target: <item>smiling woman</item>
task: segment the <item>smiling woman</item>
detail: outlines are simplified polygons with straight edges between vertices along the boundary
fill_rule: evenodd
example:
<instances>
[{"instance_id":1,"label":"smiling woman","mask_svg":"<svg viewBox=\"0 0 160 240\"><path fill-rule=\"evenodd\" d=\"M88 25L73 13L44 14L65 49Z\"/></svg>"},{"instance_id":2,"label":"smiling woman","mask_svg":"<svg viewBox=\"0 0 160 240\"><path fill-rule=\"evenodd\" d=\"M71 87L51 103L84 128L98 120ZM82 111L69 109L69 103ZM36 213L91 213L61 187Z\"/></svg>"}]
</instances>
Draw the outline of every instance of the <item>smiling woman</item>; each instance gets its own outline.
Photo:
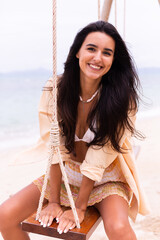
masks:
<instances>
[{"instance_id":1,"label":"smiling woman","mask_svg":"<svg viewBox=\"0 0 160 240\"><path fill-rule=\"evenodd\" d=\"M138 88L139 84L139 80L130 55L123 40L113 25L103 21L97 21L86 26L77 34L71 47L64 68L64 73L59 77L58 88L57 86L58 96L57 107L60 137L60 148L74 199L77 212L80 223L84 220L85 213L88 206L94 206L98 209L103 220L106 233L109 239L136 240L136 236L131 227L129 222L128 215L134 222L138 213L145 215L149 210L144 196L137 178L137 174L130 140L131 136L142 137L139 132L135 130L135 117L139 104ZM19 223L36 210L44 179L42 175L31 184L9 199L0 206L0 229L4 239L29 239L26 233L22 232ZM43 227L50 226L55 217L58 224L57 232L61 233L66 233L71 229L75 227L75 220L71 209L63 211L62 206L70 206L70 204L61 174L57 151L53 156L49 179L47 183L47 188L45 194L45 201L48 205L42 210L38 219ZM51 123L53 98L52 91L53 82L51 78L47 83L41 98L39 110L41 139L36 149L31 150L32 154L36 151L41 155L47 148Z\"/></svg>"}]
</instances>

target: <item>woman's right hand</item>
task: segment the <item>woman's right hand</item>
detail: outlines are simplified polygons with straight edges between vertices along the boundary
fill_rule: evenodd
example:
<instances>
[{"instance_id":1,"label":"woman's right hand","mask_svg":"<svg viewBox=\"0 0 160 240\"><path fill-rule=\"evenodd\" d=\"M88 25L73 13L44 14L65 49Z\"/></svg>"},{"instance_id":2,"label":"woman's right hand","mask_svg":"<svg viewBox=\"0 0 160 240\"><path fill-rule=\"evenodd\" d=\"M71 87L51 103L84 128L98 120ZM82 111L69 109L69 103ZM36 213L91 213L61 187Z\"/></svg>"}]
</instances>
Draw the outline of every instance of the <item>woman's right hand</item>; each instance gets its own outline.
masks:
<instances>
[{"instance_id":1,"label":"woman's right hand","mask_svg":"<svg viewBox=\"0 0 160 240\"><path fill-rule=\"evenodd\" d=\"M47 206L41 211L40 216L38 220L41 224L42 225L44 226L42 227L50 226L52 223L54 218L59 218L63 213L62 209L60 205L61 204L55 203L51 203L49 202Z\"/></svg>"}]
</instances>

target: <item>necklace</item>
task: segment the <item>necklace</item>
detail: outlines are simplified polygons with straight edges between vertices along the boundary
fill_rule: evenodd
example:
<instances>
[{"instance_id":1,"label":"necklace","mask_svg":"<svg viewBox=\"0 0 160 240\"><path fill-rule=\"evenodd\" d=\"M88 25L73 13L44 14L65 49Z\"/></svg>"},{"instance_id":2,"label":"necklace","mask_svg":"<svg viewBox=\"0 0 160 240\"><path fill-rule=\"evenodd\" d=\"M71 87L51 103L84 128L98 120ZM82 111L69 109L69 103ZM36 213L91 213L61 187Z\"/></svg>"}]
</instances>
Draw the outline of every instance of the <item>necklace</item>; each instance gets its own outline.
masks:
<instances>
[{"instance_id":1,"label":"necklace","mask_svg":"<svg viewBox=\"0 0 160 240\"><path fill-rule=\"evenodd\" d=\"M91 96L92 97L84 101L80 95L79 97L80 101L84 103L88 103L92 101L93 99L97 94L99 90L99 89Z\"/></svg>"}]
</instances>

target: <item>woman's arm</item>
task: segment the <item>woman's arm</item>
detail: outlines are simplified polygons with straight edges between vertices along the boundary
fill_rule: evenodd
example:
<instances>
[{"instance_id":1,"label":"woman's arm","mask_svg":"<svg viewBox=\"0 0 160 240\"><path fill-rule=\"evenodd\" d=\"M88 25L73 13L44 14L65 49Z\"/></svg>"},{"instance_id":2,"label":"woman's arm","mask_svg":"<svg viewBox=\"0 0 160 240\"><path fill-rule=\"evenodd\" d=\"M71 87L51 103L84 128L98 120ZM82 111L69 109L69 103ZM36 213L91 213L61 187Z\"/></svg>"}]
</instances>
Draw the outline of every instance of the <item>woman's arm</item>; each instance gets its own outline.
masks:
<instances>
[{"instance_id":1,"label":"woman's arm","mask_svg":"<svg viewBox=\"0 0 160 240\"><path fill-rule=\"evenodd\" d=\"M93 188L95 181L92 180L85 176L83 176L81 184L79 193L75 204L78 209L85 211L87 207L88 202L90 194Z\"/></svg>"},{"instance_id":2,"label":"woman's arm","mask_svg":"<svg viewBox=\"0 0 160 240\"><path fill-rule=\"evenodd\" d=\"M51 225L54 218L59 218L62 214L63 212L60 205L60 192L61 186L62 176L59 164L53 164L55 165L51 165L50 172L50 195L48 204L41 212L39 220L43 226L44 227L49 226Z\"/></svg>"},{"instance_id":3,"label":"woman's arm","mask_svg":"<svg viewBox=\"0 0 160 240\"><path fill-rule=\"evenodd\" d=\"M90 179L85 176L83 176L80 188L77 199L75 203L78 216L80 224L84 219L85 213L87 206L90 194L92 190L94 185L94 181ZM66 210L61 216L59 220L59 224L58 229L57 229L60 234L64 232L65 233L69 231L69 229L70 229L74 228L76 224L75 223L74 217L71 208L70 210Z\"/></svg>"},{"instance_id":4,"label":"woman's arm","mask_svg":"<svg viewBox=\"0 0 160 240\"><path fill-rule=\"evenodd\" d=\"M62 175L59 164L52 164L50 170L50 192L49 203L56 203L60 204L60 191L62 179Z\"/></svg>"}]
</instances>

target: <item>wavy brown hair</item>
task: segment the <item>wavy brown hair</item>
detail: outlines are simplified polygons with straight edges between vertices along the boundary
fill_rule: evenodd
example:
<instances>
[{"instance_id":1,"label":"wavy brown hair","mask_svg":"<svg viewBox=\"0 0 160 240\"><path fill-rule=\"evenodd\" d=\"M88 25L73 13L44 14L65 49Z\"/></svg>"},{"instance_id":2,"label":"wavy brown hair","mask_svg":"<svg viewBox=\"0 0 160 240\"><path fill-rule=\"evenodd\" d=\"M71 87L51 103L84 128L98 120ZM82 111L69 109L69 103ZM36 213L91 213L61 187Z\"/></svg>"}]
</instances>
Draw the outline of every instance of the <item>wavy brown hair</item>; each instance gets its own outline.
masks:
<instances>
[{"instance_id":1,"label":"wavy brown hair","mask_svg":"<svg viewBox=\"0 0 160 240\"><path fill-rule=\"evenodd\" d=\"M69 152L69 153L74 152L74 145L75 131L77 119L77 108L79 100L80 88L80 74L79 61L76 57L76 55L88 34L94 32L101 32L105 33L113 38L115 42L115 50L113 63L109 71L101 78L101 92L100 97L97 103L89 114L87 122L88 120L89 127L95 134L94 140L87 145L89 146L94 145L103 146L107 143L111 144L112 148L119 152L123 152L120 146L120 141L126 128L130 131L132 135L141 137L140 133L136 131L129 118L129 112L136 112L139 105L139 98L138 94L139 84L139 80L133 61L125 44L125 43L113 25L107 22L102 21L98 21L88 25L78 32L71 47L66 61L64 67L64 72L62 75L58 84L58 110L61 121L60 122L60 126L65 137L65 145ZM96 118L97 126L96 131L93 127L93 123Z\"/></svg>"}]
</instances>

